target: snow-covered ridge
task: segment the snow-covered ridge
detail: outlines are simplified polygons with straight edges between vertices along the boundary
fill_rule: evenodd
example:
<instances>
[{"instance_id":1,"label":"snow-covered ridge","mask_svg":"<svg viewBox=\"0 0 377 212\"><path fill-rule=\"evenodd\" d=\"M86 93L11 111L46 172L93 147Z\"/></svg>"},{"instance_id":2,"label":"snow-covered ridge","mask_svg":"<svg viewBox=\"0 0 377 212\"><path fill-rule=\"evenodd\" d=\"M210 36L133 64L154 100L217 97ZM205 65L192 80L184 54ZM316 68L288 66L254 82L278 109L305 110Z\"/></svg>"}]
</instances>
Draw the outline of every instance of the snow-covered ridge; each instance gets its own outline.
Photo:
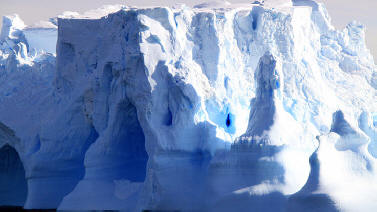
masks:
<instances>
[{"instance_id":1,"label":"snow-covered ridge","mask_svg":"<svg viewBox=\"0 0 377 212\"><path fill-rule=\"evenodd\" d=\"M21 178L19 165L12 172L24 187L15 189L9 186L3 190L21 193L27 190L27 197L20 196L15 203L0 199L0 204L18 204L25 201L25 208L57 208L65 210L100 209L121 209L129 211L139 211L145 209L168 210L240 211L255 208L265 211L301 211L313 207L319 207L324 210L369 211L375 210L377 140L377 71L371 55L365 44L364 25L353 21L342 31L335 30L323 5L310 0L270 1L244 5L231 5L225 2L204 4L193 8L183 6L172 8L167 7L139 8L119 6L107 7L81 15L70 11L57 18L58 29L26 28L18 17L9 17L2 30L0 56L0 155L7 154L23 164L25 179ZM51 32L57 33L57 42L53 41ZM56 44L56 56L50 47ZM361 200L360 193L369 194ZM353 187L348 182L357 182Z\"/></svg>"}]
</instances>

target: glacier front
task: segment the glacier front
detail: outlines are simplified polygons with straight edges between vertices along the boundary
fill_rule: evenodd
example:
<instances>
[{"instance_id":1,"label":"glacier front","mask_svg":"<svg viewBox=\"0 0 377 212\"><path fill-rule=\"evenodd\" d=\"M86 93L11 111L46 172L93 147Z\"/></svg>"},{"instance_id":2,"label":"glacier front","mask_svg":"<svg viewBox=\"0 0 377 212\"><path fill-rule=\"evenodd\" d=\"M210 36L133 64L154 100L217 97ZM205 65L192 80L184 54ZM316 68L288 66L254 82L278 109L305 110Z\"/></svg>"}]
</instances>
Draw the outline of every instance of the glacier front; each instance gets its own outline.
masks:
<instances>
[{"instance_id":1,"label":"glacier front","mask_svg":"<svg viewBox=\"0 0 377 212\"><path fill-rule=\"evenodd\" d=\"M137 8L118 5L109 6L80 15L76 13L66 13L40 27L27 27L17 15L4 17L0 41L0 206L21 206L27 209L95 210L115 210L134 211L147 210L258 211L373 211L377 209L377 78L377 68L365 43L365 27L360 23L353 21L342 31L334 29L324 6L312 0L256 2L252 4L207 3L196 6Z\"/></svg>"}]
</instances>

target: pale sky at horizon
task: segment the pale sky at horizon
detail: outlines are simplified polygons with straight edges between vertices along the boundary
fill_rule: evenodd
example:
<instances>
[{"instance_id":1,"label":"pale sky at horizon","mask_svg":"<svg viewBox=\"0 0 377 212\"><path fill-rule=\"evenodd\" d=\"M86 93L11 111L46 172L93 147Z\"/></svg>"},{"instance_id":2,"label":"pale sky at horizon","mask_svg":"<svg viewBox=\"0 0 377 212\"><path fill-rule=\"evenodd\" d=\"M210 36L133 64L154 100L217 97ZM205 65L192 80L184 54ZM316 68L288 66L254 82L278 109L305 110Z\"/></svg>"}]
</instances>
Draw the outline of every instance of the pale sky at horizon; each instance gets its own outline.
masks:
<instances>
[{"instance_id":1,"label":"pale sky at horizon","mask_svg":"<svg viewBox=\"0 0 377 212\"><path fill-rule=\"evenodd\" d=\"M107 4L121 4L139 6L147 6L170 5L177 3L184 3L190 6L207 1L205 0L180 0L176 1L172 0L164 0L160 1L156 0L66 0L62 1L52 0L0 0L0 16L18 13L27 25L31 25L36 22L42 20L46 20L51 17L55 17L65 11L76 11L81 13L91 9L97 8ZM367 46L371 50L376 62L377 60L377 0L359 0L356 5L355 0L316 0L325 3L331 17L333 25L339 29L345 28L346 24L354 20L362 22L367 28L366 34ZM238 3L253 2L253 0L227 0L232 3Z\"/></svg>"}]
</instances>

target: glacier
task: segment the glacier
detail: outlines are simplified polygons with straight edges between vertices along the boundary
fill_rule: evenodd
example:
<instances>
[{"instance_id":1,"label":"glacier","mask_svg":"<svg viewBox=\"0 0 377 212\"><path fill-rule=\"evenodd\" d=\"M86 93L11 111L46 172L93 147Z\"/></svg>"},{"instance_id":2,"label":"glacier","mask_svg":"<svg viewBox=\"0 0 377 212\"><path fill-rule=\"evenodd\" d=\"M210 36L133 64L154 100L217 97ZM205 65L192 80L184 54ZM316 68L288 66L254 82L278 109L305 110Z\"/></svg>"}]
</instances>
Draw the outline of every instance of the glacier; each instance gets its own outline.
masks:
<instances>
[{"instance_id":1,"label":"glacier","mask_svg":"<svg viewBox=\"0 0 377 212\"><path fill-rule=\"evenodd\" d=\"M28 209L91 210L112 210L135 211L145 210L254 211L375 211L377 206L377 67L365 43L365 26L354 20L342 30L335 29L323 4L310 0L274 1L270 0L245 4L231 4L227 2L212 2L190 7L184 6L139 8L119 5L108 6L81 14L69 12L34 27L26 26L17 15L4 16L0 40L0 206L21 206Z\"/></svg>"}]
</instances>

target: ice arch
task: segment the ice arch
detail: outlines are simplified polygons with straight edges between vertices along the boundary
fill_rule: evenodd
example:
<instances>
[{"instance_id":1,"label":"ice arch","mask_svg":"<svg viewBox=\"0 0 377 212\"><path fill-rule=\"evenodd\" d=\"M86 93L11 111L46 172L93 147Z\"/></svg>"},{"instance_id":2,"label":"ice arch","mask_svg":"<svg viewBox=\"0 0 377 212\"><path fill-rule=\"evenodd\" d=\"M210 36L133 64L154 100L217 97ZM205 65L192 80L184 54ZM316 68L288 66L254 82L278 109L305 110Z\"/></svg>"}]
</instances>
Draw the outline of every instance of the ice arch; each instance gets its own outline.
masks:
<instances>
[{"instance_id":1,"label":"ice arch","mask_svg":"<svg viewBox=\"0 0 377 212\"><path fill-rule=\"evenodd\" d=\"M27 182L25 178L25 172L24 167L17 152L14 148L7 144L0 148L0 206L23 206L25 202L27 195Z\"/></svg>"},{"instance_id":2,"label":"ice arch","mask_svg":"<svg viewBox=\"0 0 377 212\"><path fill-rule=\"evenodd\" d=\"M145 136L139 122L136 108L127 98L119 100L117 104L112 104L109 114L109 123L106 129L89 149L86 154L85 164L86 168L84 179L80 181L74 190L63 199L58 209L63 210L77 209L84 210L100 209L103 210L120 210L133 211L139 195L146 177L146 172L148 157L145 146ZM92 201L94 199L99 201Z\"/></svg>"},{"instance_id":3,"label":"ice arch","mask_svg":"<svg viewBox=\"0 0 377 212\"><path fill-rule=\"evenodd\" d=\"M111 172L113 179L125 179L134 182L144 182L146 173L146 167L148 156L145 147L145 137L139 122L136 109L134 105L128 101L121 101L118 105L115 119L109 132L111 136L109 141L113 143L109 155L110 169L107 170L110 175Z\"/></svg>"}]
</instances>

